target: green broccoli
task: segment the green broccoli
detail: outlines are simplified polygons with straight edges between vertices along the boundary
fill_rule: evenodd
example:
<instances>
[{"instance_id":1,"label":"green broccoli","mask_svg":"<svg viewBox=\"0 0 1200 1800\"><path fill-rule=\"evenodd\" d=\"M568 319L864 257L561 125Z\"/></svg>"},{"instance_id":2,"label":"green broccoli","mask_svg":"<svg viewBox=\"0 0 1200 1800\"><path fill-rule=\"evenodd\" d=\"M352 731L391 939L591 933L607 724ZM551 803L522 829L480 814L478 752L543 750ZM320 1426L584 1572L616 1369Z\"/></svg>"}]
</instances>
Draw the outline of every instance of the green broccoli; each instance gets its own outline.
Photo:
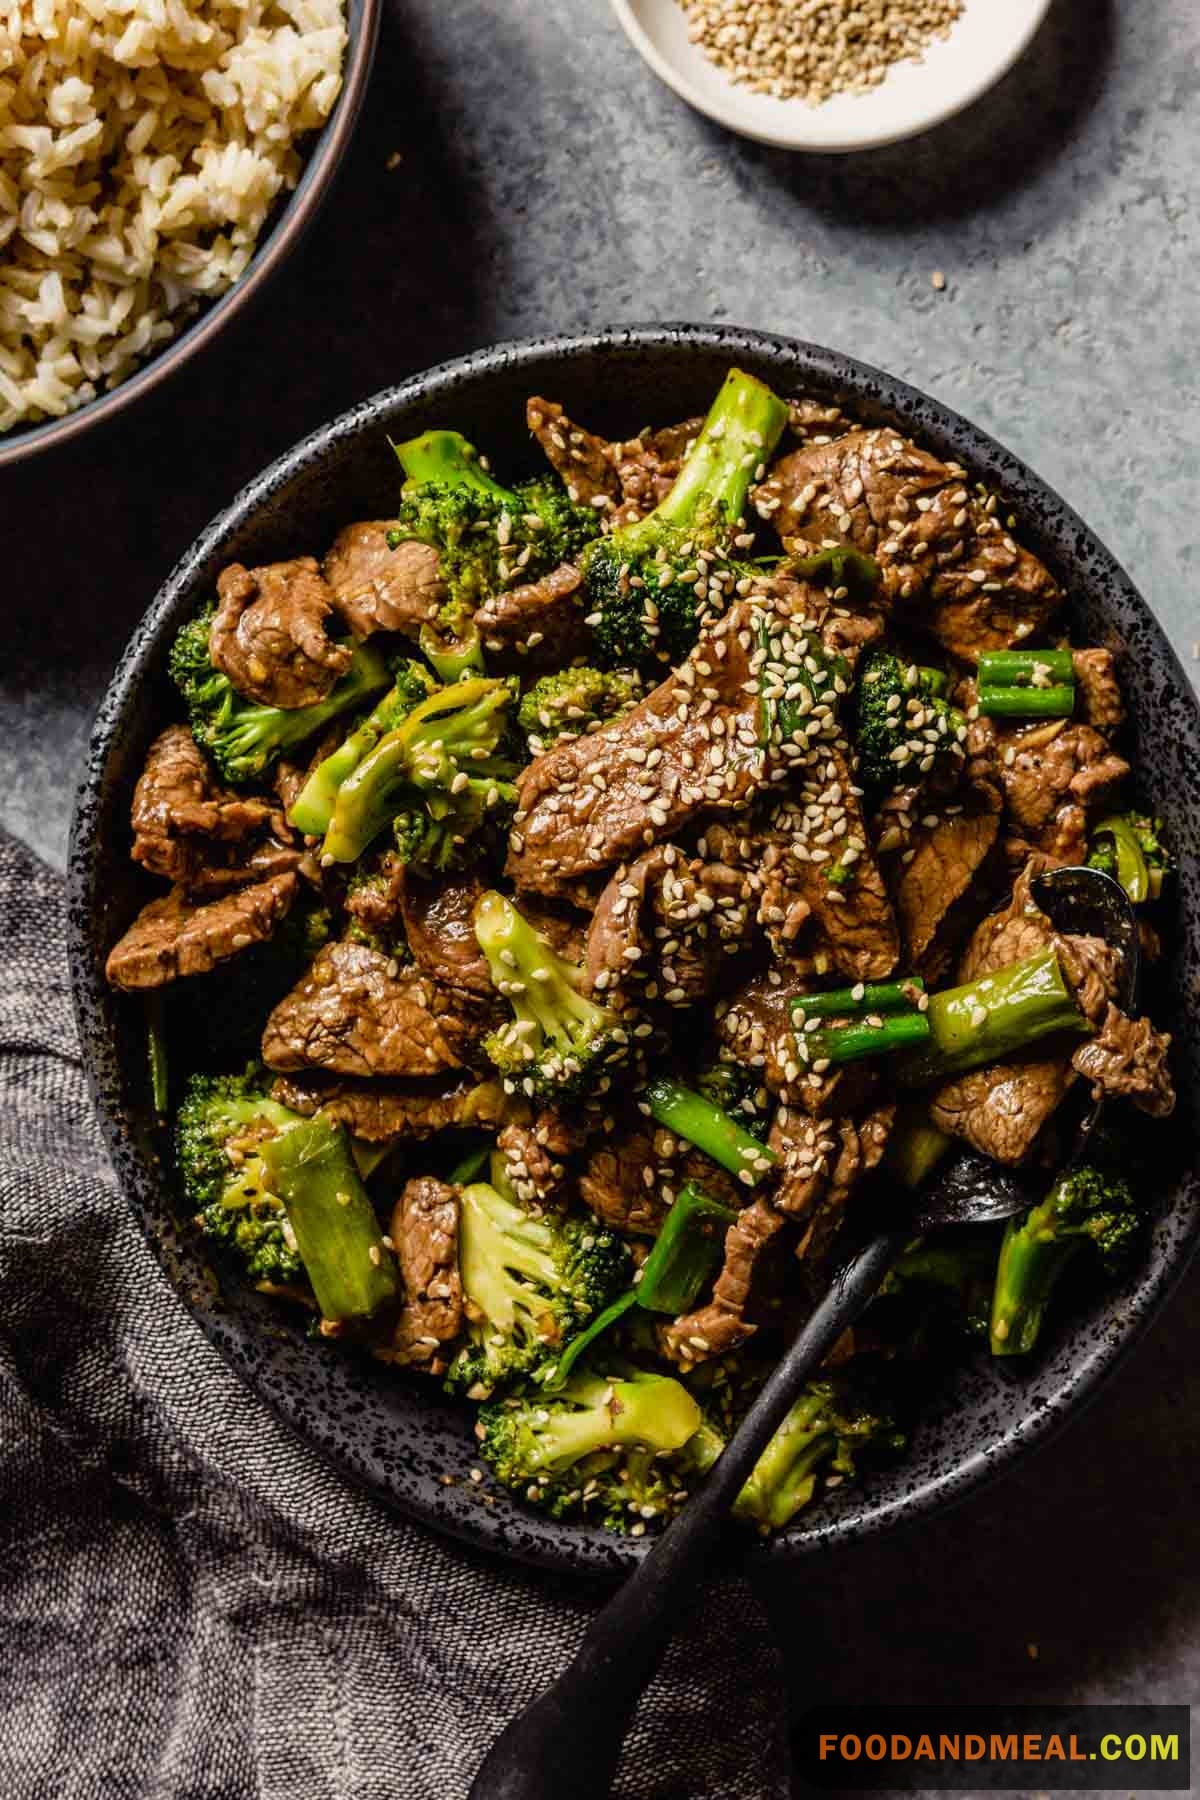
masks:
<instances>
[{"instance_id":1,"label":"green broccoli","mask_svg":"<svg viewBox=\"0 0 1200 1800\"><path fill-rule=\"evenodd\" d=\"M1056 1283L1082 1246L1092 1244L1106 1272L1115 1278L1128 1266L1147 1224L1145 1206L1120 1172L1090 1164L1080 1164L1059 1177L1039 1204L1007 1225L1000 1253L992 1299L990 1339L993 1356L1025 1355L1035 1347Z\"/></svg>"},{"instance_id":2,"label":"green broccoli","mask_svg":"<svg viewBox=\"0 0 1200 1800\"><path fill-rule=\"evenodd\" d=\"M1173 863L1164 839L1162 820L1149 814L1132 811L1125 814L1105 817L1092 828L1087 864L1116 878L1135 904L1159 898L1165 878L1172 871Z\"/></svg>"},{"instance_id":3,"label":"green broccoli","mask_svg":"<svg viewBox=\"0 0 1200 1800\"><path fill-rule=\"evenodd\" d=\"M406 475L396 526L388 535L392 546L412 538L433 546L439 552L439 572L448 592L433 637L421 646L444 674L451 672L435 659L454 658L456 670L483 666L472 616L483 601L506 588L533 581L566 562L575 562L601 528L595 510L572 502L561 484L547 476L506 488L490 477L476 449L455 431L431 431L394 447Z\"/></svg>"},{"instance_id":4,"label":"green broccoli","mask_svg":"<svg viewBox=\"0 0 1200 1800\"><path fill-rule=\"evenodd\" d=\"M470 677L435 691L413 708L398 727L385 734L340 785L323 848L324 856L338 863L353 862L387 827L393 826L397 851L404 862L435 870L467 863L483 848L479 837L486 825L498 823L515 803L515 765L504 749L513 689L507 681Z\"/></svg>"},{"instance_id":5,"label":"green broccoli","mask_svg":"<svg viewBox=\"0 0 1200 1800\"><path fill-rule=\"evenodd\" d=\"M251 1280L276 1285L309 1285L294 1235L281 1201L268 1186L260 1152L263 1140L302 1123L299 1115L268 1098L266 1074L252 1066L242 1076L191 1076L176 1118L175 1139L176 1161L185 1200L201 1230L222 1248L235 1253Z\"/></svg>"},{"instance_id":6,"label":"green broccoli","mask_svg":"<svg viewBox=\"0 0 1200 1800\"><path fill-rule=\"evenodd\" d=\"M453 1359L446 1378L447 1391L478 1400L521 1379L534 1379L553 1366L556 1350L608 1304L629 1281L631 1267L627 1248L617 1236L584 1216L561 1218L528 1212L485 1182L473 1182L461 1189L459 1263L468 1321L468 1341Z\"/></svg>"},{"instance_id":7,"label":"green broccoli","mask_svg":"<svg viewBox=\"0 0 1200 1800\"><path fill-rule=\"evenodd\" d=\"M755 1523L763 1534L784 1527L811 1499L822 1468L840 1477L856 1474L856 1459L863 1455L895 1454L905 1446L905 1436L890 1413L851 1364L831 1375L817 1377L810 1381L761 1456L734 1504L734 1516Z\"/></svg>"},{"instance_id":8,"label":"green broccoli","mask_svg":"<svg viewBox=\"0 0 1200 1800\"><path fill-rule=\"evenodd\" d=\"M438 685L424 665L408 658L399 665L391 688L339 746L312 771L288 814L289 823L306 835L321 836L329 829L340 788L384 735L396 729L421 701L429 697Z\"/></svg>"},{"instance_id":9,"label":"green broccoli","mask_svg":"<svg viewBox=\"0 0 1200 1800\"><path fill-rule=\"evenodd\" d=\"M563 738L579 736L593 727L623 715L643 697L643 685L636 671L627 669L602 671L586 666L574 666L542 677L523 695L518 712L518 723L527 736L530 753L539 755Z\"/></svg>"},{"instance_id":10,"label":"green broccoli","mask_svg":"<svg viewBox=\"0 0 1200 1800\"><path fill-rule=\"evenodd\" d=\"M215 603L187 623L178 634L169 655L169 673L185 702L193 735L227 781L235 784L251 782L263 776L280 755L305 743L335 718L366 703L390 683L389 671L381 653L367 642L354 647L350 667L322 700L303 707L284 709L264 706L244 698L213 664L209 652L209 636Z\"/></svg>"},{"instance_id":11,"label":"green broccoli","mask_svg":"<svg viewBox=\"0 0 1200 1800\"><path fill-rule=\"evenodd\" d=\"M910 665L890 651L876 650L865 658L858 681L853 739L858 757L858 773L865 789L876 796L931 772L937 764L963 760L966 718L943 697L947 679L942 671Z\"/></svg>"},{"instance_id":12,"label":"green broccoli","mask_svg":"<svg viewBox=\"0 0 1200 1800\"><path fill-rule=\"evenodd\" d=\"M506 1091L549 1100L572 1100L605 1093L610 1085L609 1066L624 1061L629 1055L630 1037L615 1013L581 992L582 970L560 957L505 896L491 889L475 904L474 933L487 961L493 983L513 1008L513 1020L490 1034L484 1041L484 1049L502 1076Z\"/></svg>"},{"instance_id":13,"label":"green broccoli","mask_svg":"<svg viewBox=\"0 0 1200 1800\"><path fill-rule=\"evenodd\" d=\"M608 1528L642 1535L647 1520L671 1515L686 1498L686 1490L663 1459L682 1449L703 1423L701 1408L680 1382L666 1375L631 1368L613 1377L596 1373L575 1373L558 1394L515 1398L486 1405L479 1414L482 1456L502 1484L554 1517L594 1513Z\"/></svg>"},{"instance_id":14,"label":"green broccoli","mask_svg":"<svg viewBox=\"0 0 1200 1800\"><path fill-rule=\"evenodd\" d=\"M959 1225L951 1238L931 1243L915 1240L891 1268L880 1291L880 1299L914 1299L923 1311L930 1301L941 1304L947 1325L973 1339L987 1339L989 1332L990 1303L997 1258L997 1241L991 1227L974 1235Z\"/></svg>"},{"instance_id":15,"label":"green broccoli","mask_svg":"<svg viewBox=\"0 0 1200 1800\"><path fill-rule=\"evenodd\" d=\"M704 1098L730 1116L761 1142L765 1142L769 1132L774 1105L769 1091L762 1082L761 1072L744 1062L718 1059L701 1068L695 1077L695 1088Z\"/></svg>"},{"instance_id":16,"label":"green broccoli","mask_svg":"<svg viewBox=\"0 0 1200 1800\"><path fill-rule=\"evenodd\" d=\"M730 559L732 552L745 549L753 539L744 517L750 487L769 459L787 421L787 406L764 384L742 371L731 369L668 495L641 521L620 526L588 547L581 560L590 619L600 655L611 665L634 665L683 659L695 643L705 618L724 612L739 585L762 571L752 563Z\"/></svg>"}]
</instances>

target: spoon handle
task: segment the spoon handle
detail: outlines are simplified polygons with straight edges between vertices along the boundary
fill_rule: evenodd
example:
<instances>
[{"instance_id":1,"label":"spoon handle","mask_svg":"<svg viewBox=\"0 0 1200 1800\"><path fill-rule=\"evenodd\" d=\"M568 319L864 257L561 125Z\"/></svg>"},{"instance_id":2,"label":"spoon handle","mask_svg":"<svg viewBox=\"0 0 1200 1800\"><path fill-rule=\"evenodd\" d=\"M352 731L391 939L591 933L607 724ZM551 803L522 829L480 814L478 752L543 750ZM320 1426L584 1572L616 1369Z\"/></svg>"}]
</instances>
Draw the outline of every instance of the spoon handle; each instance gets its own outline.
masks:
<instances>
[{"instance_id":1,"label":"spoon handle","mask_svg":"<svg viewBox=\"0 0 1200 1800\"><path fill-rule=\"evenodd\" d=\"M724 1520L744 1482L805 1383L843 1333L869 1304L908 1238L909 1229L878 1233L842 1269L771 1375L703 1485L589 1627L578 1652L558 1680L506 1727L485 1759L469 1791L472 1800L606 1800L614 1778L625 1733L640 1694L657 1667L671 1633L699 1589Z\"/></svg>"}]
</instances>

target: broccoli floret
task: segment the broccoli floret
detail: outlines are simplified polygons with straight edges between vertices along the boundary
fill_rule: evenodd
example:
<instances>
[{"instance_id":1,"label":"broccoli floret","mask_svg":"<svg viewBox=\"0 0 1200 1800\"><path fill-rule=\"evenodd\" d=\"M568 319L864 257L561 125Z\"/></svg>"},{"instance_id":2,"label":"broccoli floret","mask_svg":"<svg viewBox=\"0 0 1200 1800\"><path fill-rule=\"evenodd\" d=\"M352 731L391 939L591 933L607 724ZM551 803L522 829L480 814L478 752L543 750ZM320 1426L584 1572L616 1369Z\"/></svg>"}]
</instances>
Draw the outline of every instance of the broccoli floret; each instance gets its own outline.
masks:
<instances>
[{"instance_id":1,"label":"broccoli floret","mask_svg":"<svg viewBox=\"0 0 1200 1800\"><path fill-rule=\"evenodd\" d=\"M643 697L643 685L636 671L622 668L604 672L585 665L561 670L541 678L525 693L518 711L518 723L527 736L530 753L538 755L566 736L577 736L602 723L621 716Z\"/></svg>"},{"instance_id":2,"label":"broccoli floret","mask_svg":"<svg viewBox=\"0 0 1200 1800\"><path fill-rule=\"evenodd\" d=\"M680 1382L669 1376L631 1369L614 1378L595 1373L577 1373L557 1394L519 1397L485 1406L480 1412L481 1454L502 1484L554 1517L591 1513L612 1529L640 1534L649 1518L670 1516L687 1496L663 1458L681 1449L702 1425L701 1408Z\"/></svg>"},{"instance_id":3,"label":"broccoli floret","mask_svg":"<svg viewBox=\"0 0 1200 1800\"><path fill-rule=\"evenodd\" d=\"M858 757L858 772L864 786L875 797L930 773L937 764L962 760L966 718L944 698L945 676L941 671L910 665L890 651L872 652L864 661L857 690L853 738Z\"/></svg>"},{"instance_id":4,"label":"broccoli floret","mask_svg":"<svg viewBox=\"0 0 1200 1800\"><path fill-rule=\"evenodd\" d=\"M265 1073L252 1066L242 1076L191 1076L177 1116L175 1138L177 1166L185 1200L201 1230L222 1248L234 1254L252 1281L307 1286L307 1277L283 1205L267 1185L259 1147L265 1139L302 1122L300 1116L269 1098Z\"/></svg>"},{"instance_id":5,"label":"broccoli floret","mask_svg":"<svg viewBox=\"0 0 1200 1800\"><path fill-rule=\"evenodd\" d=\"M695 1077L695 1090L733 1118L761 1142L766 1142L774 1105L769 1092L763 1084L759 1072L745 1063L718 1059L702 1068Z\"/></svg>"},{"instance_id":6,"label":"broccoli floret","mask_svg":"<svg viewBox=\"0 0 1200 1800\"><path fill-rule=\"evenodd\" d=\"M1163 837L1162 820L1147 813L1132 812L1106 817L1092 829L1087 864L1117 878L1134 904L1156 899L1161 895L1164 880L1173 868L1172 858Z\"/></svg>"},{"instance_id":7,"label":"broccoli floret","mask_svg":"<svg viewBox=\"0 0 1200 1800\"><path fill-rule=\"evenodd\" d=\"M581 568L598 650L605 661L618 666L681 660L694 645L705 619L723 613L741 582L762 572L754 563L729 559L749 536L744 516L749 491L759 468L769 460L787 419L787 407L769 388L748 374L731 369L669 493L650 514L595 541L583 554Z\"/></svg>"},{"instance_id":8,"label":"broccoli floret","mask_svg":"<svg viewBox=\"0 0 1200 1800\"><path fill-rule=\"evenodd\" d=\"M811 1500L818 1476L823 1470L841 1477L855 1475L859 1456L894 1454L903 1448L906 1441L894 1418L851 1364L845 1370L810 1381L763 1453L733 1506L734 1515L756 1524L763 1534L783 1527Z\"/></svg>"},{"instance_id":9,"label":"broccoli floret","mask_svg":"<svg viewBox=\"0 0 1200 1800\"><path fill-rule=\"evenodd\" d=\"M992 1230L972 1236L960 1226L949 1240L928 1243L917 1239L893 1265L880 1291L880 1299L914 1300L921 1312L927 1312L930 1304L938 1306L946 1324L974 1341L988 1338L990 1306L997 1256L997 1242Z\"/></svg>"},{"instance_id":10,"label":"broccoli floret","mask_svg":"<svg viewBox=\"0 0 1200 1800\"><path fill-rule=\"evenodd\" d=\"M395 669L392 687L335 751L321 761L308 777L288 815L290 824L307 835L322 836L329 829L340 788L384 735L396 729L421 701L429 697L438 685L423 664L404 658Z\"/></svg>"},{"instance_id":11,"label":"broccoli floret","mask_svg":"<svg viewBox=\"0 0 1200 1800\"><path fill-rule=\"evenodd\" d=\"M506 1091L560 1102L605 1093L611 1082L606 1068L627 1058L630 1039L617 1014L580 992L582 970L559 956L507 898L492 889L477 901L474 916L475 934L497 990L510 1001L514 1018L484 1039L484 1049L502 1076Z\"/></svg>"},{"instance_id":12,"label":"broccoli floret","mask_svg":"<svg viewBox=\"0 0 1200 1800\"><path fill-rule=\"evenodd\" d=\"M215 608L213 604L185 625L174 640L169 659L169 671L186 704L194 738L211 757L226 780L237 785L259 779L283 753L304 744L333 719L366 703L390 682L389 670L380 652L368 643L354 646L350 666L324 699L304 707L285 709L264 706L244 698L210 660L209 635Z\"/></svg>"},{"instance_id":13,"label":"broccoli floret","mask_svg":"<svg viewBox=\"0 0 1200 1800\"><path fill-rule=\"evenodd\" d=\"M1121 1173L1091 1164L1081 1164L1057 1179L1043 1201L1007 1225L997 1268L991 1310L991 1347L994 1355L1026 1354L1034 1348L1055 1286L1082 1246L1093 1245L1107 1274L1117 1277L1129 1263L1147 1223L1145 1207Z\"/></svg>"},{"instance_id":14,"label":"broccoli floret","mask_svg":"<svg viewBox=\"0 0 1200 1800\"><path fill-rule=\"evenodd\" d=\"M506 488L488 474L475 448L456 432L432 431L394 447L406 474L396 526L388 535L391 545L414 538L438 549L439 573L448 593L437 622L439 636L462 645L474 642L473 613L484 600L506 588L533 581L565 562L574 562L601 528L594 509L575 504L553 478L542 477Z\"/></svg>"},{"instance_id":15,"label":"broccoli floret","mask_svg":"<svg viewBox=\"0 0 1200 1800\"><path fill-rule=\"evenodd\" d=\"M411 710L398 728L385 734L339 787L323 853L339 863L352 862L389 826L393 827L397 851L402 860L433 871L470 862L485 847L484 828L499 826L516 802L516 763L506 754L505 737L514 690L507 681L471 677L437 690Z\"/></svg>"},{"instance_id":16,"label":"broccoli floret","mask_svg":"<svg viewBox=\"0 0 1200 1800\"><path fill-rule=\"evenodd\" d=\"M446 1376L446 1390L478 1399L553 1367L556 1350L608 1304L629 1281L632 1266L623 1241L588 1218L533 1215L485 1182L474 1182L461 1190L459 1264L468 1320L468 1342L456 1355Z\"/></svg>"}]
</instances>

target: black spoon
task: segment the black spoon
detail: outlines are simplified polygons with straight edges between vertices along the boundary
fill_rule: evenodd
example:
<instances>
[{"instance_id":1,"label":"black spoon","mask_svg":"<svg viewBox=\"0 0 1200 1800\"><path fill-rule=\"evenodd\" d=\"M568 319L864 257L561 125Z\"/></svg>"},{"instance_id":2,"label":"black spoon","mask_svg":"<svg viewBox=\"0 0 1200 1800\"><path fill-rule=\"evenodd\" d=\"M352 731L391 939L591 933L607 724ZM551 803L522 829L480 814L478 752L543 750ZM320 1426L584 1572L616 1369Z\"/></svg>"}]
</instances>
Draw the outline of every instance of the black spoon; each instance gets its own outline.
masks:
<instances>
[{"instance_id":1,"label":"black spoon","mask_svg":"<svg viewBox=\"0 0 1200 1800\"><path fill-rule=\"evenodd\" d=\"M554 1685L507 1726L485 1759L470 1789L470 1800L605 1800L610 1793L625 1733L641 1692L656 1668L681 1612L704 1578L727 1514L745 1481L804 1386L845 1330L857 1320L912 1237L946 1225L1001 1220L1022 1211L1038 1197L1017 1174L973 1153L964 1153L884 1229L878 1229L836 1274L828 1291L782 1357L701 1489L592 1623L576 1656ZM1119 1002L1130 1011L1137 995L1139 968L1137 928L1130 903L1117 882L1096 870L1073 868L1052 871L1034 883L1035 899L1059 930L1103 937L1122 955ZM1069 1161L1077 1158L1100 1113L1093 1105L1079 1128Z\"/></svg>"}]
</instances>

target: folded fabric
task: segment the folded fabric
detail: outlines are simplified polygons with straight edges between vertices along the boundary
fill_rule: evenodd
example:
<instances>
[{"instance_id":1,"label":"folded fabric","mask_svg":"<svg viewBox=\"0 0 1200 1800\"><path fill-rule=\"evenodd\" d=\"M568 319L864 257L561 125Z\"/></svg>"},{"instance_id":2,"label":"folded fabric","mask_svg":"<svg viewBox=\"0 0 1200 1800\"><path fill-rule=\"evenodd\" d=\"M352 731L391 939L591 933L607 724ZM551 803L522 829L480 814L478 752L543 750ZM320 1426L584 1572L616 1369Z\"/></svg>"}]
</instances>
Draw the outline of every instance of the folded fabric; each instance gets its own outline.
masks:
<instances>
[{"instance_id":1,"label":"folded fabric","mask_svg":"<svg viewBox=\"0 0 1200 1800\"><path fill-rule=\"evenodd\" d=\"M21 846L0 837L0 1543L0 1762L4 1800L460 1800L483 1753L507 1719L552 1679L572 1652L604 1591L506 1565L425 1532L344 1481L272 1417L220 1358L169 1287L115 1186L90 1105L68 990L62 882ZM638 1712L614 1792L622 1800L782 1800L789 1793L782 1670L757 1603L744 1583L721 1579L676 1642Z\"/></svg>"}]
</instances>

